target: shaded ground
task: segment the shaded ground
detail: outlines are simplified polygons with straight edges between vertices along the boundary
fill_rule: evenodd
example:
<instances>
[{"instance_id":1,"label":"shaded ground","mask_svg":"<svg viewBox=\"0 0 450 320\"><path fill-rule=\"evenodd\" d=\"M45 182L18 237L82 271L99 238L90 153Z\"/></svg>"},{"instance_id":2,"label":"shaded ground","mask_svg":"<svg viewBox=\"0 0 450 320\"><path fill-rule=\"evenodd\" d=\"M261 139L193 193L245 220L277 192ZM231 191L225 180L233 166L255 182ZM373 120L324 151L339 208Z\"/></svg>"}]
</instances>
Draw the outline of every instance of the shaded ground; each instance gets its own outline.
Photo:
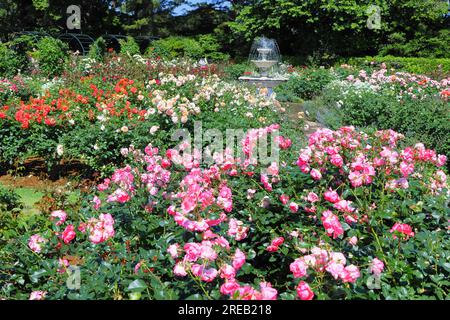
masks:
<instances>
[{"instance_id":1,"label":"shaded ground","mask_svg":"<svg viewBox=\"0 0 450 320\"><path fill-rule=\"evenodd\" d=\"M44 162L40 159L35 158L27 160L19 170L7 170L3 167L0 167L0 185L13 190L20 196L24 207L21 213L28 214L34 214L42 212L47 212L55 202L52 194L65 190L79 190L86 193L95 183L96 177L89 168L80 163L69 163L57 165L49 173ZM75 193L70 193L69 199L76 197Z\"/></svg>"}]
</instances>

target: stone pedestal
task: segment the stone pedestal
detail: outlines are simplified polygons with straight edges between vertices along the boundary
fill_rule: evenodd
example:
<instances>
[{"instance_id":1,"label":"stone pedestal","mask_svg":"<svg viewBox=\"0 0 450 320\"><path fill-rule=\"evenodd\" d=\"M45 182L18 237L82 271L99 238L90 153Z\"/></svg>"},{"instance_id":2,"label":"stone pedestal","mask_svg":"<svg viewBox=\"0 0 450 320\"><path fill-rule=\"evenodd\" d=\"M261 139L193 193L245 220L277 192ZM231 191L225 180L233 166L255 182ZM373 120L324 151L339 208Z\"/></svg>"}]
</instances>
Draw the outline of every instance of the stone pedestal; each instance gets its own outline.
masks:
<instances>
[{"instance_id":1,"label":"stone pedestal","mask_svg":"<svg viewBox=\"0 0 450 320\"><path fill-rule=\"evenodd\" d=\"M282 77L274 77L276 78L268 77L258 77L242 76L238 78L239 80L254 85L259 88L267 88L268 90L268 96L272 95L273 91L273 87L274 87L282 83L287 81L289 79Z\"/></svg>"}]
</instances>

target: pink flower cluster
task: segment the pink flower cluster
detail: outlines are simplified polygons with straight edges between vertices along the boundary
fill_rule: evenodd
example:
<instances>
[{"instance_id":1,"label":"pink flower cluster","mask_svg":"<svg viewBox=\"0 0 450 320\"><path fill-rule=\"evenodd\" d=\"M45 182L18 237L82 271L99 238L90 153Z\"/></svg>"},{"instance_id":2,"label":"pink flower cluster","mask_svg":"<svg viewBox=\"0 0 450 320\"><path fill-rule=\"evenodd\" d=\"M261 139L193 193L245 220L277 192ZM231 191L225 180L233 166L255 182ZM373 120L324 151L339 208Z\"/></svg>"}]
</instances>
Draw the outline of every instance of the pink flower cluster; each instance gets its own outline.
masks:
<instances>
[{"instance_id":1,"label":"pink flower cluster","mask_svg":"<svg viewBox=\"0 0 450 320\"><path fill-rule=\"evenodd\" d=\"M245 137L241 142L243 151L246 158L244 164L245 168L247 165L256 164L257 160L254 156L254 150L258 143L259 139L266 137L269 133L277 132L280 127L279 124L273 124L264 128L253 129L249 129ZM286 141L283 137L277 137L277 142L287 148L291 145L290 140Z\"/></svg>"},{"instance_id":2,"label":"pink flower cluster","mask_svg":"<svg viewBox=\"0 0 450 320\"><path fill-rule=\"evenodd\" d=\"M51 218L50 219L52 220L57 219L57 221L55 224L56 226L60 226L61 225L66 221L67 217L67 213L61 210L56 210L58 211L54 211L50 214Z\"/></svg>"},{"instance_id":3,"label":"pink flower cluster","mask_svg":"<svg viewBox=\"0 0 450 320\"><path fill-rule=\"evenodd\" d=\"M249 227L243 225L243 222L239 220L233 218L229 220L229 222L228 235L234 237L236 241L240 241L246 238L249 230Z\"/></svg>"},{"instance_id":4,"label":"pink flower cluster","mask_svg":"<svg viewBox=\"0 0 450 320\"><path fill-rule=\"evenodd\" d=\"M394 233L393 238L396 239L397 239L397 235L396 237L395 233L401 234L403 238L407 239L410 237L412 237L416 234L412 231L412 227L410 225L406 224L399 223L395 223L393 227L391 228L390 232L393 233Z\"/></svg>"},{"instance_id":5,"label":"pink flower cluster","mask_svg":"<svg viewBox=\"0 0 450 320\"><path fill-rule=\"evenodd\" d=\"M344 231L340 222L337 216L333 214L330 210L325 210L322 214L321 220L328 235L333 237L333 239L335 239L344 233Z\"/></svg>"},{"instance_id":6,"label":"pink flower cluster","mask_svg":"<svg viewBox=\"0 0 450 320\"><path fill-rule=\"evenodd\" d=\"M214 264L220 253L223 252L227 258L230 247L228 241L224 238L209 232L203 236L207 238L200 243L192 242L186 243L181 251L179 244L172 245L167 249L174 260L184 253L183 258L177 261L173 270L174 274L182 277L187 276L189 271L195 276L206 282L212 282L219 274L221 278L228 279L234 279L236 273L242 266L245 262L245 255L238 248L231 257L231 265L222 263L221 269L214 268ZM219 260L226 261L224 258Z\"/></svg>"},{"instance_id":7,"label":"pink flower cluster","mask_svg":"<svg viewBox=\"0 0 450 320\"><path fill-rule=\"evenodd\" d=\"M343 127L336 131L328 129L320 129L309 136L309 146L301 150L297 162L300 169L305 174L309 173L314 180L321 180L325 173L341 177L350 182L351 186L355 188L371 184L378 174L382 174L388 176L387 189L409 188L408 178L414 176L416 168L428 163L438 167L444 166L447 159L445 155L437 155L434 150L427 149L421 144L417 144L412 148L406 148L400 151L395 150L398 140L403 139L402 135L392 130L377 131L373 137L355 131L355 127ZM440 169L428 183L424 182L435 194L447 187L445 173ZM335 199L329 201L335 203Z\"/></svg>"},{"instance_id":8,"label":"pink flower cluster","mask_svg":"<svg viewBox=\"0 0 450 320\"><path fill-rule=\"evenodd\" d=\"M38 291L35 291L31 292L29 299L30 300L44 300L45 297L47 293L46 291L36 290Z\"/></svg>"},{"instance_id":9,"label":"pink flower cluster","mask_svg":"<svg viewBox=\"0 0 450 320\"><path fill-rule=\"evenodd\" d=\"M149 145L144 149L144 153L134 149L132 146L123 153L134 158L134 160L145 165L145 172L139 175L136 169L132 169L129 165L124 168L116 169L111 178L107 178L100 184L97 187L99 191L106 191L111 188L113 183L115 186L115 190L107 196L107 202L112 202L125 203L131 200L134 195L137 186L142 186L146 188L150 195L154 196L158 193L160 189L165 187L169 181L171 172L167 169L172 165L169 160L158 155L159 149ZM97 211L101 205L101 201L97 196L94 200L94 207ZM149 212L152 207L153 203L149 203L146 208ZM136 177L139 177L139 181L137 181Z\"/></svg>"},{"instance_id":10,"label":"pink flower cluster","mask_svg":"<svg viewBox=\"0 0 450 320\"><path fill-rule=\"evenodd\" d=\"M190 231L204 232L211 227L219 224L227 219L226 212L232 211L232 194L231 190L227 185L227 181L221 178L221 170L216 165L208 169L193 168L184 178L180 184L180 191L171 197L174 200L180 200L181 204L179 209L174 204L168 208L167 212L174 217L175 222L179 225Z\"/></svg>"},{"instance_id":11,"label":"pink flower cluster","mask_svg":"<svg viewBox=\"0 0 450 320\"><path fill-rule=\"evenodd\" d=\"M384 268L384 263L380 260L378 258L374 258L371 262L369 269L370 272L377 276L381 274L383 272Z\"/></svg>"},{"instance_id":12,"label":"pink flower cluster","mask_svg":"<svg viewBox=\"0 0 450 320\"><path fill-rule=\"evenodd\" d=\"M271 244L265 249L270 252L274 252L278 251L280 245L284 243L284 239L283 237L279 237L271 241Z\"/></svg>"},{"instance_id":13,"label":"pink flower cluster","mask_svg":"<svg viewBox=\"0 0 450 320\"><path fill-rule=\"evenodd\" d=\"M47 242L47 240L38 234L36 234L31 236L28 242L28 245L31 250L37 253L40 253L42 249L42 245Z\"/></svg>"},{"instance_id":14,"label":"pink flower cluster","mask_svg":"<svg viewBox=\"0 0 450 320\"><path fill-rule=\"evenodd\" d=\"M318 272L322 272L326 271L332 275L334 279L340 279L344 282L349 282L353 283L361 276L358 267L351 265L346 265L346 259L342 253L336 252L330 252L329 251L316 247L311 250L311 254L295 259L290 265L290 269L295 278L301 278L307 275L308 268L312 268Z\"/></svg>"},{"instance_id":15,"label":"pink flower cluster","mask_svg":"<svg viewBox=\"0 0 450 320\"><path fill-rule=\"evenodd\" d=\"M434 80L424 75L420 75L403 72L396 72L390 75L388 73L386 65L382 64L381 68L372 72L370 76L368 76L365 70L360 70L359 74L356 77L352 75L348 76L346 80L352 83L368 83L378 90L381 86L390 85L388 86L395 85L399 87L399 97L409 97L413 99L419 99L431 95L440 97L445 101L450 95L450 78L445 78L440 81Z\"/></svg>"},{"instance_id":16,"label":"pink flower cluster","mask_svg":"<svg viewBox=\"0 0 450 320\"><path fill-rule=\"evenodd\" d=\"M241 285L233 279L232 280L228 280L221 286L220 291L223 294L230 295L232 298L240 300L276 300L278 295L277 290L272 287L270 283L266 282L260 282L260 290L255 290L252 286L248 285Z\"/></svg>"},{"instance_id":17,"label":"pink flower cluster","mask_svg":"<svg viewBox=\"0 0 450 320\"><path fill-rule=\"evenodd\" d=\"M95 244L98 244L106 241L114 236L115 232L113 227L115 222L113 218L110 214L100 214L98 218L92 218L85 224L81 224L78 229L83 233L87 231L89 234L89 240Z\"/></svg>"}]
</instances>

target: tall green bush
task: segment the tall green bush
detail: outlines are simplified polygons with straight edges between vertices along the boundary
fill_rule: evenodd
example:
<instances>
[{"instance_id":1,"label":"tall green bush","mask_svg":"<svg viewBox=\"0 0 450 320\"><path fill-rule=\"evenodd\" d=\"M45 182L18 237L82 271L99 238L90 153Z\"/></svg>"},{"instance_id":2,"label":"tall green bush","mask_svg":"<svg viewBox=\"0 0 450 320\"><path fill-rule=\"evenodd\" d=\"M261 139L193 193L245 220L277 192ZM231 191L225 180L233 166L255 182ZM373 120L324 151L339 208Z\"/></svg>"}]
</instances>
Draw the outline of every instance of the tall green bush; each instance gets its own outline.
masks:
<instances>
[{"instance_id":1,"label":"tall green bush","mask_svg":"<svg viewBox=\"0 0 450 320\"><path fill-rule=\"evenodd\" d=\"M129 36L125 39L121 39L119 40L120 46L120 53L123 54L129 54L132 56L138 54L140 54L140 50L139 46L136 42L132 37Z\"/></svg>"},{"instance_id":2,"label":"tall green bush","mask_svg":"<svg viewBox=\"0 0 450 320\"><path fill-rule=\"evenodd\" d=\"M37 51L32 54L37 60L39 65L39 69L42 74L46 76L55 76L60 75L63 71L65 67L65 63L67 59L68 46L64 43L61 40L49 37L45 37L40 40L37 44Z\"/></svg>"},{"instance_id":3,"label":"tall green bush","mask_svg":"<svg viewBox=\"0 0 450 320\"><path fill-rule=\"evenodd\" d=\"M15 51L10 49L6 44L0 44L0 78L11 77L18 73L18 71L22 66L20 58Z\"/></svg>"},{"instance_id":4,"label":"tall green bush","mask_svg":"<svg viewBox=\"0 0 450 320\"><path fill-rule=\"evenodd\" d=\"M107 51L107 45L103 37L98 37L90 47L88 55L90 59L91 58L97 61L102 61L104 56Z\"/></svg>"},{"instance_id":5,"label":"tall green bush","mask_svg":"<svg viewBox=\"0 0 450 320\"><path fill-rule=\"evenodd\" d=\"M386 56L368 57L363 57L353 58L346 60L349 64L361 67L378 65L384 62L388 68L392 68L418 74L433 74L440 70L445 74L450 74L450 59L444 58L428 58L406 57Z\"/></svg>"}]
</instances>

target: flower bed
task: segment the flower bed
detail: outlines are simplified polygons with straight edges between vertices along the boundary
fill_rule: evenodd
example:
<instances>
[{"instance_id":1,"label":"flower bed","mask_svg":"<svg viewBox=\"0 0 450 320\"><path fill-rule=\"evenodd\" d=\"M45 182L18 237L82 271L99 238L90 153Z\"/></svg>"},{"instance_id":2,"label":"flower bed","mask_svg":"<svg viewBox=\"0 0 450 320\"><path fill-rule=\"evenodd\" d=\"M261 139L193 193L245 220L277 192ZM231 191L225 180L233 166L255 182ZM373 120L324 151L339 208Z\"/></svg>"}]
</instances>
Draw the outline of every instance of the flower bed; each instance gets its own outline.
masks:
<instances>
[{"instance_id":1,"label":"flower bed","mask_svg":"<svg viewBox=\"0 0 450 320\"><path fill-rule=\"evenodd\" d=\"M258 93L248 88L223 81L215 75L177 74L160 72L155 79L142 81L105 75L105 71L94 70L92 74L82 77L67 87L68 79L52 83L43 95L24 100L12 99L0 109L0 162L10 165L17 164L32 156L42 157L50 167L60 161L75 160L84 162L96 170L106 172L119 163L121 147L126 147L133 143L136 147L143 148L151 136L159 145L165 146L173 142L169 139L174 131L182 127L191 128L195 120L202 121L211 128L255 127L265 123L269 118L276 119L282 109L276 99L267 99L263 93ZM166 70L169 66L165 65L161 69Z\"/></svg>"},{"instance_id":2,"label":"flower bed","mask_svg":"<svg viewBox=\"0 0 450 320\"><path fill-rule=\"evenodd\" d=\"M448 292L449 225L448 186L443 167L447 158L419 144L405 148L397 146L403 136L391 130L360 132L351 127L343 127L336 131L321 129L310 136L308 146L300 150L294 148L287 137L276 138L280 150L280 160L265 166L259 165L253 153L258 139L275 134L280 129L277 124L255 130L248 130L241 143L244 158L236 158L227 150L214 156L215 164L206 166L197 161L196 155L149 145L143 150L131 147L121 151L127 158L127 166L117 169L90 194L76 211L62 207L49 215L49 221L8 243L3 251L4 260L2 296L20 298L123 299L278 299L406 299L431 297L443 299ZM79 289L63 285L69 279L73 279L74 269L80 272L82 285Z\"/></svg>"}]
</instances>

